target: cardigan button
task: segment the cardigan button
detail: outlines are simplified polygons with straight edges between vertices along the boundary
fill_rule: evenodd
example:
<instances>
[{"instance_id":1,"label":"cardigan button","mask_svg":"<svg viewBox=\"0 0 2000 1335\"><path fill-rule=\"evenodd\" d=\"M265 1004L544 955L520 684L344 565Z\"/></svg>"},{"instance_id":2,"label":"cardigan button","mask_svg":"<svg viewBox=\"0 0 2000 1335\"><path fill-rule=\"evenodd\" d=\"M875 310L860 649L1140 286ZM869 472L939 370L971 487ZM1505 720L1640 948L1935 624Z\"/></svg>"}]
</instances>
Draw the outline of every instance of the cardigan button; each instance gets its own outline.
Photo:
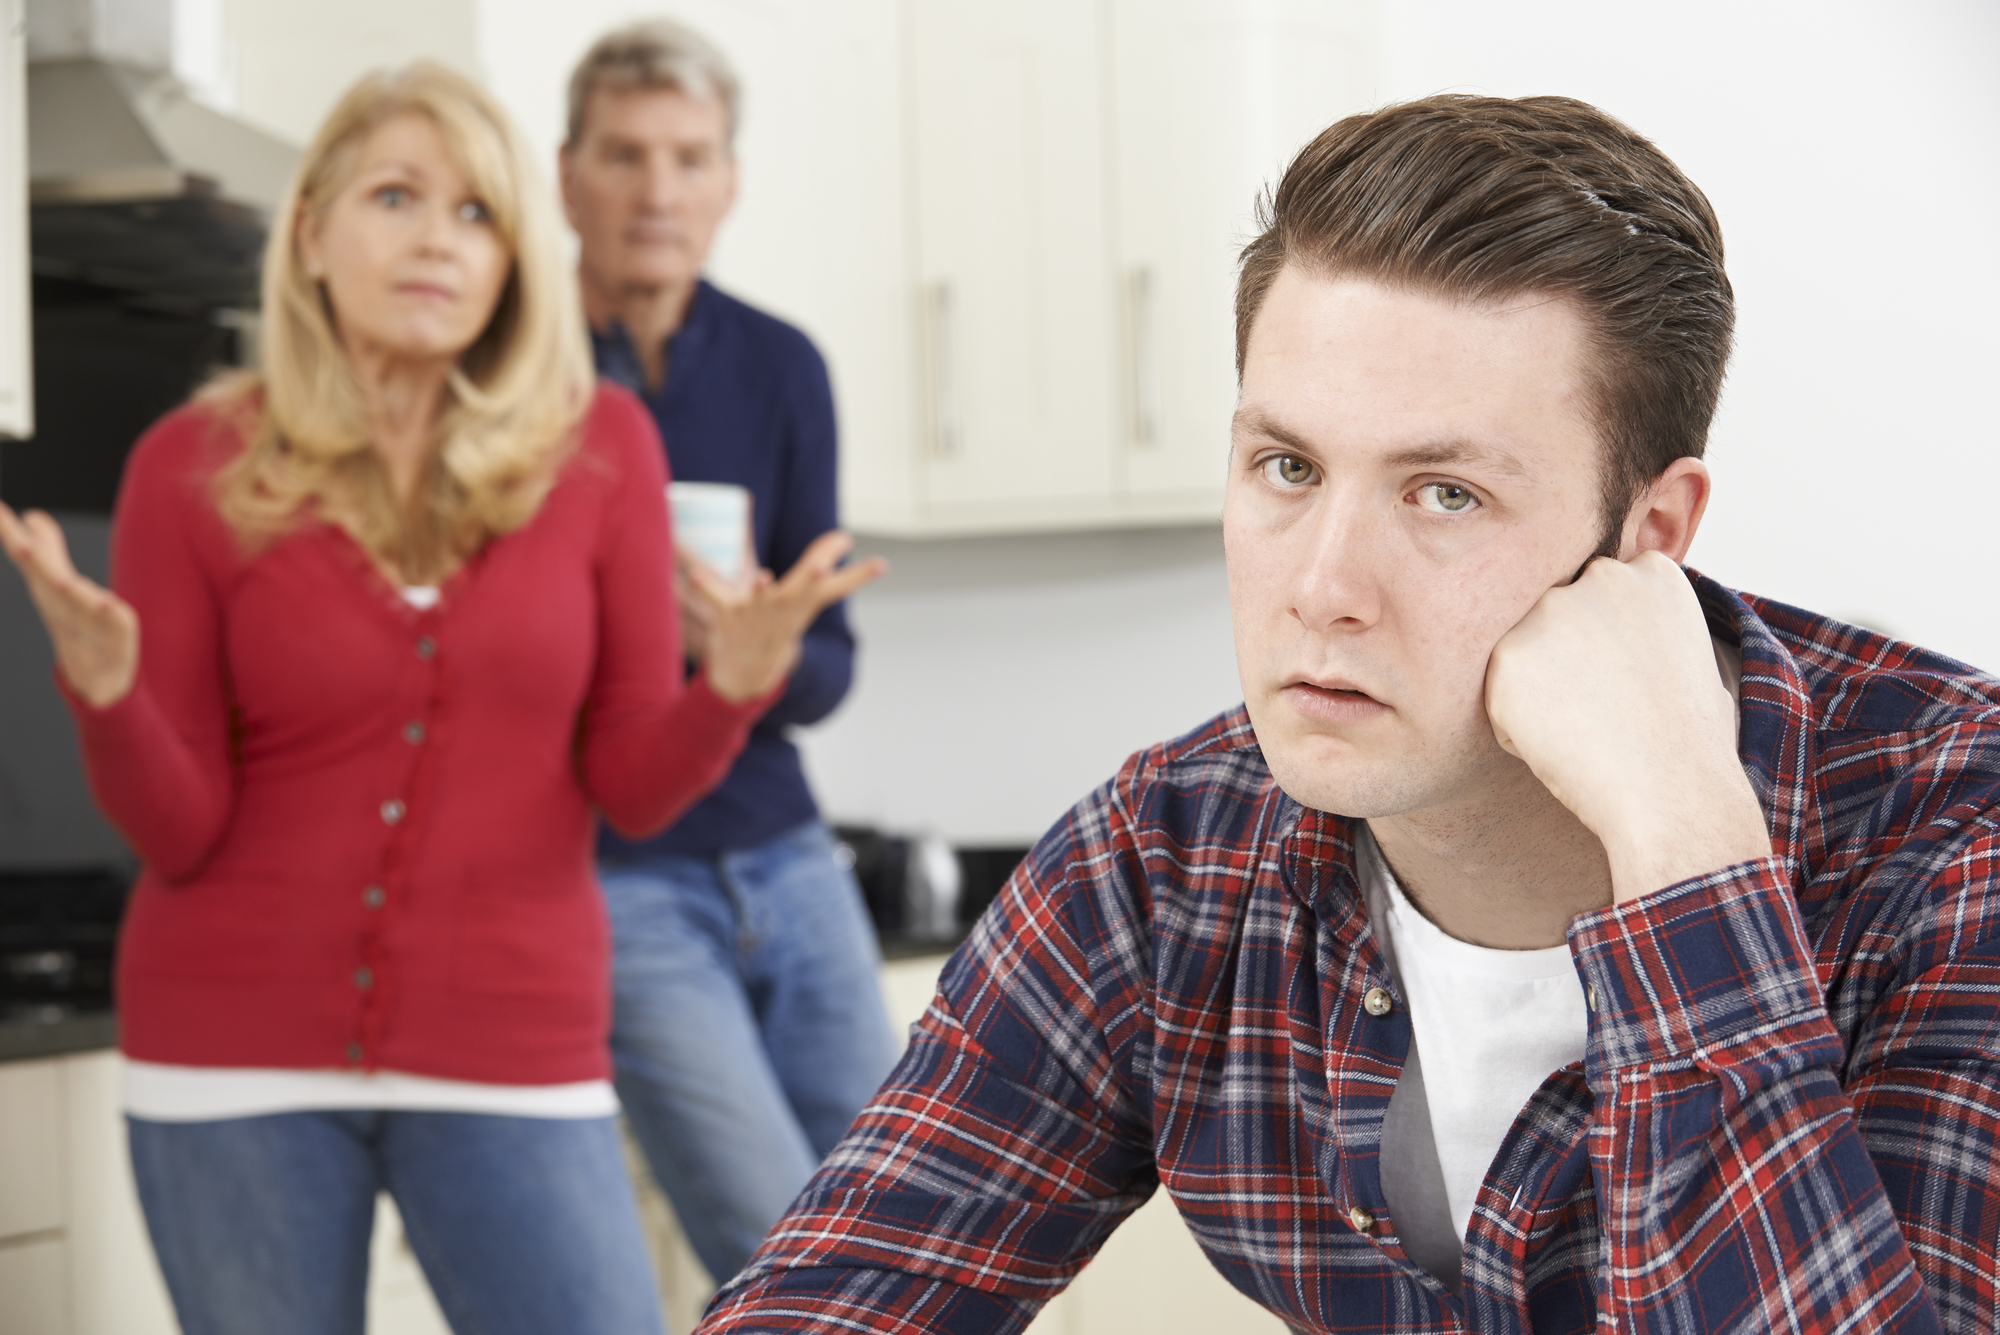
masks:
<instances>
[{"instance_id":1,"label":"cardigan button","mask_svg":"<svg viewBox=\"0 0 2000 1335\"><path fill-rule=\"evenodd\" d=\"M402 737L409 744L413 746L421 744L425 738L426 732L424 724L419 720L411 720L405 724L402 730Z\"/></svg>"},{"instance_id":2,"label":"cardigan button","mask_svg":"<svg viewBox=\"0 0 2000 1335\"><path fill-rule=\"evenodd\" d=\"M415 646L415 652L420 659L429 660L434 657L436 650L436 643L432 636L424 635L417 640Z\"/></svg>"},{"instance_id":3,"label":"cardigan button","mask_svg":"<svg viewBox=\"0 0 2000 1335\"><path fill-rule=\"evenodd\" d=\"M1350 1209L1348 1216L1349 1221L1356 1231L1366 1234L1372 1230L1376 1222L1373 1214L1364 1207L1357 1205Z\"/></svg>"},{"instance_id":4,"label":"cardigan button","mask_svg":"<svg viewBox=\"0 0 2000 1335\"><path fill-rule=\"evenodd\" d=\"M367 990L372 987L374 980L374 975L371 969L366 966L358 967L353 976L354 985L361 990Z\"/></svg>"},{"instance_id":5,"label":"cardigan button","mask_svg":"<svg viewBox=\"0 0 2000 1335\"><path fill-rule=\"evenodd\" d=\"M345 1054L346 1060L351 1063L360 1063L364 1055L362 1046L358 1043L352 1042L346 1045Z\"/></svg>"},{"instance_id":6,"label":"cardigan button","mask_svg":"<svg viewBox=\"0 0 2000 1335\"><path fill-rule=\"evenodd\" d=\"M385 824L393 826L399 823L406 813L406 806L401 800L392 799L383 803L380 809L381 817Z\"/></svg>"},{"instance_id":7,"label":"cardigan button","mask_svg":"<svg viewBox=\"0 0 2000 1335\"><path fill-rule=\"evenodd\" d=\"M1393 996L1385 989L1379 986L1368 989L1363 1000L1364 1007L1369 1015L1379 1018L1388 1015L1393 1008Z\"/></svg>"},{"instance_id":8,"label":"cardigan button","mask_svg":"<svg viewBox=\"0 0 2000 1335\"><path fill-rule=\"evenodd\" d=\"M381 908L386 901L386 892L380 885L371 885L365 889L362 896L364 905L371 910Z\"/></svg>"}]
</instances>

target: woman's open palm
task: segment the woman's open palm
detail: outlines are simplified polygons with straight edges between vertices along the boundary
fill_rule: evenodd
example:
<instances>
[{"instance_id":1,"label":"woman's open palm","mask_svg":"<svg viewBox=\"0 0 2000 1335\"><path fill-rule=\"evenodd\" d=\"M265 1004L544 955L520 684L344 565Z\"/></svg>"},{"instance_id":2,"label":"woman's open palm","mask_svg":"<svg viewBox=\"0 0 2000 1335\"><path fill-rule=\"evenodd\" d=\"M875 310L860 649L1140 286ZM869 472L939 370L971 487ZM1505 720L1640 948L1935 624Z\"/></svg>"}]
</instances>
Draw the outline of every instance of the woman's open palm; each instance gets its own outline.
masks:
<instances>
[{"instance_id":1,"label":"woman's open palm","mask_svg":"<svg viewBox=\"0 0 2000 1335\"><path fill-rule=\"evenodd\" d=\"M53 641L60 671L74 692L94 708L107 708L128 694L136 679L139 648L139 622L135 610L117 595L80 574L73 565L61 529L50 516L37 510L20 515L0 502L0 545L25 578L31 597Z\"/></svg>"}]
</instances>

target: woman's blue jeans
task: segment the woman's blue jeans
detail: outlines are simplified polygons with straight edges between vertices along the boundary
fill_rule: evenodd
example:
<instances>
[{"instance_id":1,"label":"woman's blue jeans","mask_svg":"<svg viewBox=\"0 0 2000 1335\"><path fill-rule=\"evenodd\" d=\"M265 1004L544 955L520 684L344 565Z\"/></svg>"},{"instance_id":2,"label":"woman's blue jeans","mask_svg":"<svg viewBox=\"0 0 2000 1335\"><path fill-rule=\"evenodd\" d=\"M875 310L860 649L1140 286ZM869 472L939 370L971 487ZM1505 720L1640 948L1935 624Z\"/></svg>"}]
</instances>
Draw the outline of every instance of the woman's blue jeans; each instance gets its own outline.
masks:
<instances>
[{"instance_id":1,"label":"woman's blue jeans","mask_svg":"<svg viewBox=\"0 0 2000 1335\"><path fill-rule=\"evenodd\" d=\"M902 1049L881 1000L876 941L854 877L834 860L832 835L816 820L760 845L710 858L657 857L640 866L604 867L600 872L612 924L615 954L613 1055L616 1087L634 1134L703 1264L719 1284L735 1275L889 1073Z\"/></svg>"},{"instance_id":2,"label":"woman's blue jeans","mask_svg":"<svg viewBox=\"0 0 2000 1335\"><path fill-rule=\"evenodd\" d=\"M185 1335L362 1335L375 1194L387 1189L402 1214L411 1246L455 1335L661 1335L663 1326L647 1253L613 1118L570 1120L432 1112L326 1111L183 1123L127 1119L143 1212Z\"/></svg>"}]
</instances>

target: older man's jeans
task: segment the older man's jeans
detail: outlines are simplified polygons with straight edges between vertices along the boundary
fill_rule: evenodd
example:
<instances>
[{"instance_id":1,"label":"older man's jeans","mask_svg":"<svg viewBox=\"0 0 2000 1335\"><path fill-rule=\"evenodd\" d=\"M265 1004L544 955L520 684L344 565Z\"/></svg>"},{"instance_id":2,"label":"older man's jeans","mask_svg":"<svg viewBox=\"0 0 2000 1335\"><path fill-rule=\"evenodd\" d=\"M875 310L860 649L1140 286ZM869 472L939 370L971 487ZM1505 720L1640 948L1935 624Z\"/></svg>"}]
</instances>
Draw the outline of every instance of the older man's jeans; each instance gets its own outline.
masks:
<instances>
[{"instance_id":1,"label":"older man's jeans","mask_svg":"<svg viewBox=\"0 0 2000 1335\"><path fill-rule=\"evenodd\" d=\"M600 869L615 940L613 1053L616 1087L633 1131L701 1261L719 1284L735 1274L879 1087L901 1052L878 991L878 949L854 877L834 860L832 835L816 820L758 846L709 858L659 856L641 865Z\"/></svg>"},{"instance_id":2,"label":"older man's jeans","mask_svg":"<svg viewBox=\"0 0 2000 1335\"><path fill-rule=\"evenodd\" d=\"M661 1335L659 1303L614 1118L562 1119L412 1111L326 1111L191 1122L128 1121L135 1175L147 1223L184 1335L361 1335L376 1193L387 1189L399 1207L411 1246L453 1331L486 1335Z\"/></svg>"}]
</instances>

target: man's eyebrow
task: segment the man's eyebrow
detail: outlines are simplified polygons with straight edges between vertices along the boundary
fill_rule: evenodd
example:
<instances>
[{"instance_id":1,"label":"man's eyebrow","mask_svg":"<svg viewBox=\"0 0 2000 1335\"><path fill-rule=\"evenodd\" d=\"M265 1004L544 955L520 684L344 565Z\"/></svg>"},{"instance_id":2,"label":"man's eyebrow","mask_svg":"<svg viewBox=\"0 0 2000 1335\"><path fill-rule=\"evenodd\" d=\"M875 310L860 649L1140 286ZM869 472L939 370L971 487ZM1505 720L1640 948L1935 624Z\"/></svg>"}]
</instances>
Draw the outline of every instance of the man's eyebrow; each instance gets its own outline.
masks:
<instances>
[{"instance_id":1,"label":"man's eyebrow","mask_svg":"<svg viewBox=\"0 0 2000 1335\"><path fill-rule=\"evenodd\" d=\"M1387 456L1384 462L1390 467L1408 469L1436 469L1473 464L1518 481L1533 481L1534 473L1514 455L1504 450L1460 440L1447 440L1403 450Z\"/></svg>"},{"instance_id":2,"label":"man's eyebrow","mask_svg":"<svg viewBox=\"0 0 2000 1335\"><path fill-rule=\"evenodd\" d=\"M1309 454L1316 452L1311 442L1262 410L1245 408L1238 411L1233 417L1232 430L1252 433L1268 438L1284 446Z\"/></svg>"}]
</instances>

